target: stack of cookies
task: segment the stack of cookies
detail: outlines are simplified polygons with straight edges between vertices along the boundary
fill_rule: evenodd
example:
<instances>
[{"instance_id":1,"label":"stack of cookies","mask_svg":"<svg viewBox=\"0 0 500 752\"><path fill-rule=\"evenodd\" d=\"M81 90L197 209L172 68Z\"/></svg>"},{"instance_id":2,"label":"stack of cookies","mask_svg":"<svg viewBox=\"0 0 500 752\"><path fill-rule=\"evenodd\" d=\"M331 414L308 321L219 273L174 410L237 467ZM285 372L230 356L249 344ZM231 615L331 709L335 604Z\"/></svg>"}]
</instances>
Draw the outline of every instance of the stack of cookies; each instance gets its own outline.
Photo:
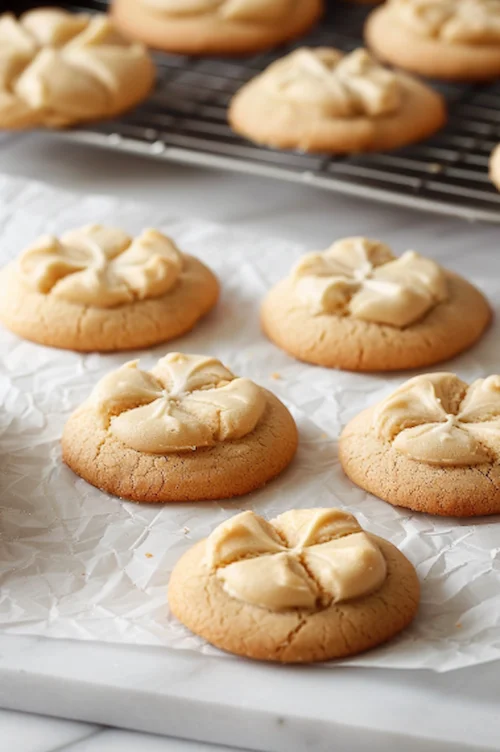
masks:
<instances>
[{"instance_id":1,"label":"stack of cookies","mask_svg":"<svg viewBox=\"0 0 500 752\"><path fill-rule=\"evenodd\" d=\"M364 530L353 515L336 508L298 508L269 521L250 510L231 516L181 557L171 575L168 597L171 610L187 627L221 649L260 660L299 663L347 657L384 643L405 628L416 616L420 586L413 564L391 543ZM62 434L62 459L76 474L105 493L140 503L187 503L236 497L253 492L285 471L296 454L300 434L290 411L274 394L242 375L236 375L215 357L168 351L148 371L136 360L126 360L94 385L84 403L69 417ZM373 372L421 368L454 356L475 344L492 319L488 302L471 283L411 249L398 257L382 241L356 237L337 240L327 251L305 254L261 302L262 331L280 348L304 363L314 380L314 366ZM48 347L108 353L149 347L170 341L193 328L218 302L219 282L211 270L158 230L148 228L134 238L119 228L93 225L39 238L0 272L0 320L16 335ZM392 505L452 517L500 513L500 376L488 376L469 385L450 372L419 375L347 424L340 438L339 457L346 474L353 482Z\"/></svg>"}]
</instances>

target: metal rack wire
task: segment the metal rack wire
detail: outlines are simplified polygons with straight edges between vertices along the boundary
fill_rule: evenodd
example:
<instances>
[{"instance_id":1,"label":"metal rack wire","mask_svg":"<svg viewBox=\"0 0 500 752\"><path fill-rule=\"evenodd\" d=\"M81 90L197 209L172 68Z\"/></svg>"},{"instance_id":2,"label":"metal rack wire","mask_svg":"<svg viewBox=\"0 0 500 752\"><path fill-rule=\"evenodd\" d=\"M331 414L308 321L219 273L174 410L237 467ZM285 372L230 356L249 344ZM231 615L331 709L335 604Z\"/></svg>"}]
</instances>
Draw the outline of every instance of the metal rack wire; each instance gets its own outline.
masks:
<instances>
[{"instance_id":1,"label":"metal rack wire","mask_svg":"<svg viewBox=\"0 0 500 752\"><path fill-rule=\"evenodd\" d=\"M314 155L258 147L234 134L228 126L226 116L227 106L232 96L242 85L288 49L301 45L332 45L348 51L359 45L366 8L349 3L337 2L332 4L324 22L308 36L286 48L242 60L188 57L154 53L159 72L157 89L146 103L120 119L63 132L60 136L74 141L186 163L210 166L306 183L330 190L477 220L500 221L500 195L488 179L488 160L491 150L500 140L500 83L483 86L436 85L448 99L451 117L446 128L425 142L392 152L342 157ZM74 10L105 10L105 0L81 0L77 2L57 3ZM40 3L19 1L10 4L17 12Z\"/></svg>"}]
</instances>

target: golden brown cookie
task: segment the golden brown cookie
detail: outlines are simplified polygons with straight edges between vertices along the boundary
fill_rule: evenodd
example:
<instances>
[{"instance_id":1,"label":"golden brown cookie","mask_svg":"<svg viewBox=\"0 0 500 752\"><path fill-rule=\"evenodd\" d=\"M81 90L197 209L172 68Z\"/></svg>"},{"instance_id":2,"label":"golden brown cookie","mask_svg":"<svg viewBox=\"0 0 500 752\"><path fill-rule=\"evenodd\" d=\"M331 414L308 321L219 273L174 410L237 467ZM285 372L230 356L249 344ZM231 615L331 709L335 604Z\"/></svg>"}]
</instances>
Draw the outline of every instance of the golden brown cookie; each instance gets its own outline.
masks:
<instances>
[{"instance_id":1,"label":"golden brown cookie","mask_svg":"<svg viewBox=\"0 0 500 752\"><path fill-rule=\"evenodd\" d=\"M217 527L208 538L198 543L184 554L172 572L168 592L169 605L175 616L192 631L219 648L249 658L286 663L303 663L348 657L374 647L390 639L410 623L416 614L419 598L419 582L413 566L398 549L384 539L365 533L354 517L338 509L291 510L269 522L249 511L236 515Z\"/></svg>"},{"instance_id":2,"label":"golden brown cookie","mask_svg":"<svg viewBox=\"0 0 500 752\"><path fill-rule=\"evenodd\" d=\"M427 86L411 77L382 67L365 50L359 49L347 55L333 48L302 48L273 63L262 73L245 85L233 98L229 111L229 122L236 132L257 143L276 148L316 152L343 153L393 149L425 138L445 124L446 110L443 98Z\"/></svg>"},{"instance_id":3,"label":"golden brown cookie","mask_svg":"<svg viewBox=\"0 0 500 752\"><path fill-rule=\"evenodd\" d=\"M0 128L17 129L42 126L61 127L76 123L113 117L133 107L147 97L154 83L155 71L151 58L143 44L126 42L105 15L72 14L58 8L41 8L24 13L18 20L10 13L0 14Z\"/></svg>"},{"instance_id":4,"label":"golden brown cookie","mask_svg":"<svg viewBox=\"0 0 500 752\"><path fill-rule=\"evenodd\" d=\"M217 302L219 288L217 280L213 273L197 259L180 252L171 240L155 230L147 230L134 239L120 229L92 225L65 233L60 240L53 236L44 236L0 272L0 319L8 328L21 337L46 345L79 351L111 351L144 348L172 339L190 330Z\"/></svg>"},{"instance_id":5,"label":"golden brown cookie","mask_svg":"<svg viewBox=\"0 0 500 752\"><path fill-rule=\"evenodd\" d=\"M65 427L62 440L63 459L76 473L98 488L121 497L141 502L174 502L229 498L253 491L275 477L291 462L297 447L297 432L294 420L286 408L274 395L245 378L237 378L217 360L210 357L172 353L161 359L151 371L140 371L137 361L129 362L97 383L89 398L70 418Z\"/></svg>"},{"instance_id":6,"label":"golden brown cookie","mask_svg":"<svg viewBox=\"0 0 500 752\"><path fill-rule=\"evenodd\" d=\"M457 275L441 268L437 263L412 251L395 258L390 248L381 242L364 238L348 238L337 242L324 252L307 254L297 263L288 277L277 284L268 294L261 307L262 328L269 338L281 348L297 359L322 366L357 371L388 371L421 367L450 358L475 344L491 320L491 310L485 298L475 287Z\"/></svg>"},{"instance_id":7,"label":"golden brown cookie","mask_svg":"<svg viewBox=\"0 0 500 752\"><path fill-rule=\"evenodd\" d=\"M500 145L497 145L493 151L490 157L489 166L489 174L492 181L500 191Z\"/></svg>"},{"instance_id":8,"label":"golden brown cookie","mask_svg":"<svg viewBox=\"0 0 500 752\"><path fill-rule=\"evenodd\" d=\"M347 425L341 436L339 449L342 468L353 482L391 504L442 516L469 517L500 513L500 375L477 380L470 386L451 373L435 373L416 377L406 382L383 402L361 413Z\"/></svg>"},{"instance_id":9,"label":"golden brown cookie","mask_svg":"<svg viewBox=\"0 0 500 752\"><path fill-rule=\"evenodd\" d=\"M304 34L319 18L323 10L323 0L114 0L111 11L113 19L120 29L131 38L142 40L151 46L171 52L198 55L245 55L270 48Z\"/></svg>"},{"instance_id":10,"label":"golden brown cookie","mask_svg":"<svg viewBox=\"0 0 500 752\"><path fill-rule=\"evenodd\" d=\"M368 18L365 29L365 38L368 46L381 59L424 76L449 80L488 80L500 76L500 3L496 0L389 0L384 5L374 11Z\"/></svg>"}]
</instances>

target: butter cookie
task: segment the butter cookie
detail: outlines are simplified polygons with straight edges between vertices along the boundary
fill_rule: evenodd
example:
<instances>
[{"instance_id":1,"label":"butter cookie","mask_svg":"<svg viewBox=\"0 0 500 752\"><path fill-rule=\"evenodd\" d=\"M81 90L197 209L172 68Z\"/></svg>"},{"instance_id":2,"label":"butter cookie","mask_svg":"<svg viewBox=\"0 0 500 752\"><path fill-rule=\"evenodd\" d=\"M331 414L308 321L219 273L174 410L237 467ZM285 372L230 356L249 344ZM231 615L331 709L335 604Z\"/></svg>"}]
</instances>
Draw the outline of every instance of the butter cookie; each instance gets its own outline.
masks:
<instances>
[{"instance_id":1,"label":"butter cookie","mask_svg":"<svg viewBox=\"0 0 500 752\"><path fill-rule=\"evenodd\" d=\"M452 373L433 373L412 378L379 404L362 412L346 426L341 436L339 449L341 464L350 479L365 490L394 505L443 516L468 517L500 513L500 376L496 375L467 384Z\"/></svg>"},{"instance_id":2,"label":"butter cookie","mask_svg":"<svg viewBox=\"0 0 500 752\"><path fill-rule=\"evenodd\" d=\"M24 338L46 345L78 351L112 351L143 348L167 341L186 332L216 304L219 288L217 280L211 271L197 259L179 251L171 239L151 228L134 239L120 229L95 225L91 225L64 233L60 239L51 235L44 236L23 252L19 258L0 271L0 319L11 331Z\"/></svg>"},{"instance_id":3,"label":"butter cookie","mask_svg":"<svg viewBox=\"0 0 500 752\"><path fill-rule=\"evenodd\" d=\"M137 360L127 363L98 382L87 401L73 413L65 427L62 440L63 459L77 474L98 488L123 498L141 502L174 502L229 498L253 491L277 475L291 462L297 447L297 432L294 420L286 408L274 395L247 379L236 377L216 359L202 356L172 353L160 359L151 371L140 371Z\"/></svg>"},{"instance_id":4,"label":"butter cookie","mask_svg":"<svg viewBox=\"0 0 500 752\"><path fill-rule=\"evenodd\" d=\"M10 13L0 14L0 129L18 129L43 126L61 127L83 122L114 117L131 108L147 97L153 86L155 75L155 69L150 55L142 44L129 42L120 35L105 15L72 14L58 8L40 8L25 13L18 20Z\"/></svg>"},{"instance_id":5,"label":"butter cookie","mask_svg":"<svg viewBox=\"0 0 500 752\"><path fill-rule=\"evenodd\" d=\"M294 267L289 277L278 283L268 294L261 307L261 320L264 333L281 348L297 359L318 365L356 371L388 371L421 367L450 358L474 344L486 328L491 318L490 307L481 293L461 277L440 267L436 262L409 250L397 259L388 246L376 240L354 237L338 241L324 252L305 254Z\"/></svg>"},{"instance_id":6,"label":"butter cookie","mask_svg":"<svg viewBox=\"0 0 500 752\"><path fill-rule=\"evenodd\" d=\"M208 538L198 543L184 554L172 572L168 592L169 605L175 616L192 631L219 648L249 658L286 663L303 663L349 657L374 647L390 639L410 623L416 614L419 598L419 582L413 566L396 547L383 539L365 532L353 516L338 509L302 509L287 512L268 522L251 511L242 512L218 526Z\"/></svg>"},{"instance_id":7,"label":"butter cookie","mask_svg":"<svg viewBox=\"0 0 500 752\"><path fill-rule=\"evenodd\" d=\"M500 190L500 145L497 145L493 151L490 157L489 166L489 174L492 181L494 183L498 190Z\"/></svg>"},{"instance_id":8,"label":"butter cookie","mask_svg":"<svg viewBox=\"0 0 500 752\"><path fill-rule=\"evenodd\" d=\"M245 55L270 48L304 34L319 18L323 10L323 0L114 0L111 10L114 21L123 32L131 38L139 39L151 46L171 52L194 55Z\"/></svg>"},{"instance_id":9,"label":"butter cookie","mask_svg":"<svg viewBox=\"0 0 500 752\"><path fill-rule=\"evenodd\" d=\"M389 0L369 16L365 29L365 37L367 44L380 59L419 74L433 78L448 80L478 81L496 78L500 75L500 0Z\"/></svg>"},{"instance_id":10,"label":"butter cookie","mask_svg":"<svg viewBox=\"0 0 500 752\"><path fill-rule=\"evenodd\" d=\"M374 60L366 50L359 49L347 55L333 48L301 48L271 64L266 70L241 88L232 100L229 110L229 121L234 131L257 143L271 147L316 152L344 153L394 149L426 138L444 125L446 118L445 104L441 96L426 85L405 74L387 69Z\"/></svg>"}]
</instances>

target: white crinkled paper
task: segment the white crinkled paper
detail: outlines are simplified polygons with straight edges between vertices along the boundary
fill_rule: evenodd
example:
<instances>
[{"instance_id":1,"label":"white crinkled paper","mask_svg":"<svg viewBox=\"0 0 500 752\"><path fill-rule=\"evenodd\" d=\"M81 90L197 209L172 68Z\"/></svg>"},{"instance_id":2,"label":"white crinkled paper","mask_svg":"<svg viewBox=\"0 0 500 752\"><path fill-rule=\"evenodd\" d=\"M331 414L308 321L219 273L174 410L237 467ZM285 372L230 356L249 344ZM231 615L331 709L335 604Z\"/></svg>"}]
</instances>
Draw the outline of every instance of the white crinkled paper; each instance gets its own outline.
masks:
<instances>
[{"instance_id":1,"label":"white crinkled paper","mask_svg":"<svg viewBox=\"0 0 500 752\"><path fill-rule=\"evenodd\" d=\"M84 198L32 183L0 177L0 263L5 263L42 232L59 232L90 222L113 223L133 233L153 225L172 235L181 248L200 257L220 276L223 292L219 307L188 336L150 351L115 355L81 355L26 343L0 328L0 628L6 633L163 646L224 656L191 634L168 613L166 590L170 571L183 551L229 516L247 508L270 518L293 507L340 506L355 514L363 526L399 546L417 568L422 584L422 606L415 624L392 643L348 662L353 665L449 670L500 658L500 518L483 518L472 521L435 518L398 509L367 495L344 477L337 458L337 438L342 427L356 413L389 393L413 373L375 376L332 371L297 363L269 343L259 331L258 303L270 285L286 274L296 257L306 250L275 239L249 236L200 221L171 219L157 209L98 196ZM127 360L139 357L146 368L170 349L219 356L235 373L247 376L275 392L291 409L300 430L300 448L292 467L264 489L233 502L159 505L138 505L110 497L81 480L62 464L59 441L65 419L85 399L97 379ZM495 355L495 331L490 331L478 346L449 365L468 381L499 370ZM500 292L500 264L498 276L475 279L494 301Z\"/></svg>"}]
</instances>

